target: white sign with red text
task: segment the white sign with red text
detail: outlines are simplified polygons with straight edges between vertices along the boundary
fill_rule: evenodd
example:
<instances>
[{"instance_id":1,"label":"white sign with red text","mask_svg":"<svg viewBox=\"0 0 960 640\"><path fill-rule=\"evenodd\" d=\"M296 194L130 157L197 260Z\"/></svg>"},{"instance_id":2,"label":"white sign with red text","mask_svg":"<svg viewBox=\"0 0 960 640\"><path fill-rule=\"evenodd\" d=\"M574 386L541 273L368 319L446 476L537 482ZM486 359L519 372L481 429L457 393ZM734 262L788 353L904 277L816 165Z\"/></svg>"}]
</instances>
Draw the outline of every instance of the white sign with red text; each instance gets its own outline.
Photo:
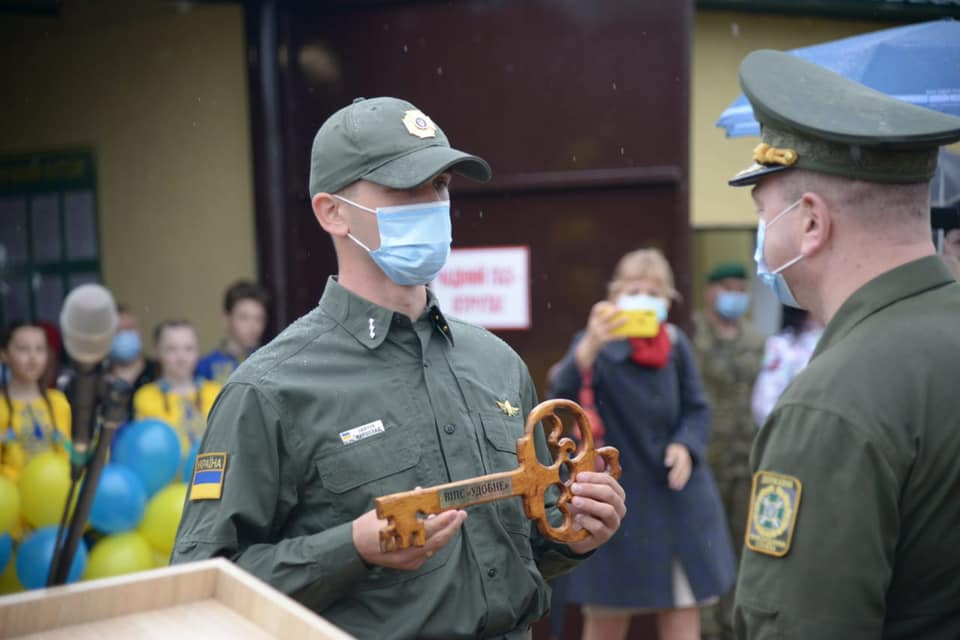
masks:
<instances>
[{"instance_id":1,"label":"white sign with red text","mask_svg":"<svg viewBox=\"0 0 960 640\"><path fill-rule=\"evenodd\" d=\"M490 329L530 329L529 246L507 246L501 247L467 248L452 249L451 254L444 268L433 282L431 288L439 300L441 309L444 313Z\"/></svg>"}]
</instances>

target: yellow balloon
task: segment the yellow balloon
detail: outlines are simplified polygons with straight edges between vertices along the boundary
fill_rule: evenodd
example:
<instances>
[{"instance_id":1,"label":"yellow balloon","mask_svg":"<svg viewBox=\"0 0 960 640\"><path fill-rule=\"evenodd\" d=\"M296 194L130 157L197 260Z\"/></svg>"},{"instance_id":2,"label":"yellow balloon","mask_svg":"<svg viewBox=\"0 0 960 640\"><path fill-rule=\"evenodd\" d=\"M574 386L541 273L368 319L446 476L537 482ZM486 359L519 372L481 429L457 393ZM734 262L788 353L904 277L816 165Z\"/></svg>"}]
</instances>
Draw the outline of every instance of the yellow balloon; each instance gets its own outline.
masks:
<instances>
[{"instance_id":1,"label":"yellow balloon","mask_svg":"<svg viewBox=\"0 0 960 640\"><path fill-rule=\"evenodd\" d=\"M19 489L23 516L32 527L37 528L59 524L70 486L70 467L68 459L64 454L53 452L45 452L37 455L26 464L19 480Z\"/></svg>"},{"instance_id":2,"label":"yellow balloon","mask_svg":"<svg viewBox=\"0 0 960 640\"><path fill-rule=\"evenodd\" d=\"M6 477L0 476L0 534L14 531L18 523L20 512L20 494L16 485Z\"/></svg>"},{"instance_id":3,"label":"yellow balloon","mask_svg":"<svg viewBox=\"0 0 960 640\"><path fill-rule=\"evenodd\" d=\"M138 532L125 532L104 537L94 545L88 557L87 565L84 575L84 579L93 579L121 575L154 568L153 551L145 539Z\"/></svg>"},{"instance_id":4,"label":"yellow balloon","mask_svg":"<svg viewBox=\"0 0 960 640\"><path fill-rule=\"evenodd\" d=\"M12 553L6 568L0 576L0 595L6 595L21 592L25 590L24 586L20 582L16 570L16 552Z\"/></svg>"},{"instance_id":5,"label":"yellow balloon","mask_svg":"<svg viewBox=\"0 0 960 640\"><path fill-rule=\"evenodd\" d=\"M155 550L169 557L172 552L176 533L182 513L187 487L186 483L175 483L164 488L151 498L147 505L144 517L141 523L139 531Z\"/></svg>"},{"instance_id":6,"label":"yellow balloon","mask_svg":"<svg viewBox=\"0 0 960 640\"><path fill-rule=\"evenodd\" d=\"M170 559L168 555L161 552L155 550L151 548L153 556L154 564L156 568L161 568L169 566L169 561Z\"/></svg>"}]
</instances>

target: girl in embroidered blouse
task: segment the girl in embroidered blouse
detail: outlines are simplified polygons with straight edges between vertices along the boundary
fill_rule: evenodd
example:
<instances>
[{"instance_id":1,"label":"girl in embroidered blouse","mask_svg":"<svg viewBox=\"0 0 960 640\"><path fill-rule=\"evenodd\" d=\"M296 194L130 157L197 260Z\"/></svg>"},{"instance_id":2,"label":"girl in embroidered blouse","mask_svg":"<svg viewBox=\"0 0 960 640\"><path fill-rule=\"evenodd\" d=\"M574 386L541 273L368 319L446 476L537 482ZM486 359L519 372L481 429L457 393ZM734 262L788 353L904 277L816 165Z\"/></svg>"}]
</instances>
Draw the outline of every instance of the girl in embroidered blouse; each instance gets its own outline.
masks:
<instances>
[{"instance_id":1,"label":"girl in embroidered blouse","mask_svg":"<svg viewBox=\"0 0 960 640\"><path fill-rule=\"evenodd\" d=\"M65 445L70 436L71 422L70 406L64 394L56 389L47 389L44 383L50 361L50 351L43 326L35 323L20 322L10 325L4 333L0 347L0 355L9 373L9 379L0 379L0 430L0 473L13 481L18 481L24 466L37 454L50 450L65 451Z\"/></svg>"}]
</instances>

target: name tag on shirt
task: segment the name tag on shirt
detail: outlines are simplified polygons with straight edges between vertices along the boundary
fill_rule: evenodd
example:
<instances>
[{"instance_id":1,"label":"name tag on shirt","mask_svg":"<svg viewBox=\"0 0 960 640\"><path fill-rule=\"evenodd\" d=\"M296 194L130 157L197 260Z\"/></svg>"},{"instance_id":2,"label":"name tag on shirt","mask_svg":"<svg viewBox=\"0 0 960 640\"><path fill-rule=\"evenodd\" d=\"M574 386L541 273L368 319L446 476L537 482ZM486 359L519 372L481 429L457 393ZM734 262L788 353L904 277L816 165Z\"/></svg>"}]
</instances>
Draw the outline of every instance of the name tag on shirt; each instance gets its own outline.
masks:
<instances>
[{"instance_id":1,"label":"name tag on shirt","mask_svg":"<svg viewBox=\"0 0 960 640\"><path fill-rule=\"evenodd\" d=\"M384 426L381 420L377 420L339 433L342 442L345 446L380 433L384 432Z\"/></svg>"}]
</instances>

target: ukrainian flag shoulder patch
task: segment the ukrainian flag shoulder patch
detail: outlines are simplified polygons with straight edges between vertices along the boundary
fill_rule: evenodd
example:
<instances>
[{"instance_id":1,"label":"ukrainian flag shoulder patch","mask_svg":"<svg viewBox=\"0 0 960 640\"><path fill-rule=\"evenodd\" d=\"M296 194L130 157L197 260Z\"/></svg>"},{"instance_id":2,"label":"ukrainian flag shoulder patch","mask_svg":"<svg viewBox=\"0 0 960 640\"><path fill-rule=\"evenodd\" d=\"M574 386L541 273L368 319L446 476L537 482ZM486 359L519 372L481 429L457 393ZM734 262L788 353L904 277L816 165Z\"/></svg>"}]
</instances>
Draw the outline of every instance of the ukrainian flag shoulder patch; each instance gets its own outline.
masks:
<instances>
[{"instance_id":1,"label":"ukrainian flag shoulder patch","mask_svg":"<svg viewBox=\"0 0 960 640\"><path fill-rule=\"evenodd\" d=\"M196 459L190 491L190 501L221 499L225 477L227 458L227 453L207 453L198 455Z\"/></svg>"},{"instance_id":2,"label":"ukrainian flag shoulder patch","mask_svg":"<svg viewBox=\"0 0 960 640\"><path fill-rule=\"evenodd\" d=\"M753 478L745 543L748 548L756 552L776 557L783 557L789 552L796 524L802 489L802 482L796 477L769 471L757 471Z\"/></svg>"}]
</instances>

